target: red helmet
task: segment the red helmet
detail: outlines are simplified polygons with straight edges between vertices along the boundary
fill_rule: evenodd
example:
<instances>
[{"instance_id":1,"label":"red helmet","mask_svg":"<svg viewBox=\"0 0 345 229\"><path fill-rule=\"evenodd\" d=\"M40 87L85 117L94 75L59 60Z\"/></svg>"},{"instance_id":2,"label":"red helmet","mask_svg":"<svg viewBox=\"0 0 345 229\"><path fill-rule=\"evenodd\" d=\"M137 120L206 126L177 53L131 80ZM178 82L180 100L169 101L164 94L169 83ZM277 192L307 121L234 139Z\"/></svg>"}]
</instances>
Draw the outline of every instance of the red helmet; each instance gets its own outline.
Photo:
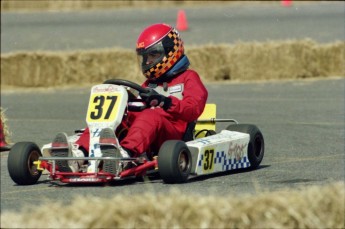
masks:
<instances>
[{"instance_id":1,"label":"red helmet","mask_svg":"<svg viewBox=\"0 0 345 229\"><path fill-rule=\"evenodd\" d=\"M180 37L178 32L171 26L166 24L154 24L144 29L140 35L137 41L136 52L137 52L138 60L141 66L142 71L146 78L150 80L155 80L159 78L163 75L175 65L181 58L184 54L184 49L183 42Z\"/></svg>"}]
</instances>

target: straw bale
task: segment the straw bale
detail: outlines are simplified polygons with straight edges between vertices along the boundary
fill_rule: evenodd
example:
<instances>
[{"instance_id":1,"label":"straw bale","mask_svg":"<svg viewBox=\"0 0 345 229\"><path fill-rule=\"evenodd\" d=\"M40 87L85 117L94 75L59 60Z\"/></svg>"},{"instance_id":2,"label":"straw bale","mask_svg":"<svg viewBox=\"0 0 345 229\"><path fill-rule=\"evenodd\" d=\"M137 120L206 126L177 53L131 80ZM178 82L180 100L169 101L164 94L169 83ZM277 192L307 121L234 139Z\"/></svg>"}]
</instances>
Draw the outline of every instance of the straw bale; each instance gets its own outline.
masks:
<instances>
[{"instance_id":1,"label":"straw bale","mask_svg":"<svg viewBox=\"0 0 345 229\"><path fill-rule=\"evenodd\" d=\"M144 193L140 195L118 194L105 199L93 196L76 196L69 206L65 203L48 201L43 205L32 208L27 206L20 214L16 212L5 212L1 214L1 226L8 228L90 228L344 228L344 181L321 186L312 186L296 189L287 189L270 192L266 191L255 195L241 194L225 196L189 194L184 194L174 189L169 193L162 194ZM92 208L92 214L89 213Z\"/></svg>"},{"instance_id":2,"label":"straw bale","mask_svg":"<svg viewBox=\"0 0 345 229\"><path fill-rule=\"evenodd\" d=\"M186 53L190 60L192 68L196 70L205 82L224 81L276 80L281 79L293 79L338 76L345 77L345 43L341 41L327 44L320 44L307 38L306 40L273 41L261 43L244 43L195 46L186 47ZM145 79L141 74L134 50L114 48L110 49L85 50L70 52L25 52L1 54L1 86L32 87L45 87L73 85L88 85L102 82L110 78L118 78L125 79L140 83Z\"/></svg>"}]
</instances>

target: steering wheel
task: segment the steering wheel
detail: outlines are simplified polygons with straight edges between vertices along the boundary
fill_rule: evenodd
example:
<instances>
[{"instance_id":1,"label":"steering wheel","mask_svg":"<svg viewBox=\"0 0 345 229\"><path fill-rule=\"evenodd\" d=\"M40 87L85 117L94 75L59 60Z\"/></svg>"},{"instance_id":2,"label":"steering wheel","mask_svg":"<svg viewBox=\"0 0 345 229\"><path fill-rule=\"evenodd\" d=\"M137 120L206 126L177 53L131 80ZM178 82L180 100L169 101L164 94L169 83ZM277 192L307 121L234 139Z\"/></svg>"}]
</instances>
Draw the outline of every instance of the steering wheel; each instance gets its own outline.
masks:
<instances>
[{"instance_id":1,"label":"steering wheel","mask_svg":"<svg viewBox=\"0 0 345 229\"><path fill-rule=\"evenodd\" d=\"M141 87L140 85L130 81L121 79L109 79L105 81L104 80L103 84L110 84L126 86L131 88L139 92L140 93L149 93L150 91L150 89ZM139 106L134 106L128 105L128 110L131 111L141 111L147 108L147 106L144 100L138 98L132 93L128 90L127 89L128 95L128 102L141 102L145 105Z\"/></svg>"}]
</instances>

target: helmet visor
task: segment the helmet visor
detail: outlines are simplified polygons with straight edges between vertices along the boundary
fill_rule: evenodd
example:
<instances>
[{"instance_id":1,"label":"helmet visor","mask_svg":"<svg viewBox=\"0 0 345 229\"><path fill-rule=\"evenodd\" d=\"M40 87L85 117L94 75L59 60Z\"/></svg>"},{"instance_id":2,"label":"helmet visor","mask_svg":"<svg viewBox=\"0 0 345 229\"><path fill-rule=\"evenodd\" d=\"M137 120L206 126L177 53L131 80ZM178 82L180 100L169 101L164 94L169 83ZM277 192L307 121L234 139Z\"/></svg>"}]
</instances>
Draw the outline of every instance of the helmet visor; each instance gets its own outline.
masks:
<instances>
[{"instance_id":1,"label":"helmet visor","mask_svg":"<svg viewBox=\"0 0 345 229\"><path fill-rule=\"evenodd\" d=\"M160 42L146 49L142 48L143 49L138 49L137 52L138 63L139 63L143 72L144 72L155 66L159 63L161 62L165 55L164 46L163 48L162 42Z\"/></svg>"}]
</instances>

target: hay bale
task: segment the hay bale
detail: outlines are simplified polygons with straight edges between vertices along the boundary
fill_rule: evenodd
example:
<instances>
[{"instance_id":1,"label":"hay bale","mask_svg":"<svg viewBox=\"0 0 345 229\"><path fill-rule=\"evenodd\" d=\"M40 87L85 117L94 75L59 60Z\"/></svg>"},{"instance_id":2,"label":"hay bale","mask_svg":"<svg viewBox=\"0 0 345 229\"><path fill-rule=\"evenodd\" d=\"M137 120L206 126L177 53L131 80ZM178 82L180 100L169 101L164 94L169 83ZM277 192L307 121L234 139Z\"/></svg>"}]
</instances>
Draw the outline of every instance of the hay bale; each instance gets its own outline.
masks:
<instances>
[{"instance_id":1,"label":"hay bale","mask_svg":"<svg viewBox=\"0 0 345 229\"><path fill-rule=\"evenodd\" d=\"M261 43L247 43L208 45L186 48L186 53L191 61L191 68L195 69L205 82L220 81L237 81L291 79L336 76L345 76L344 64L345 60L345 42L336 42L328 44L319 44L311 40L301 40L299 41L276 41ZM140 84L144 79L138 66L135 52L127 49L114 48L88 51L62 52L34 52L1 54L1 76L2 86L33 87L43 87L73 85L88 85L102 82L110 78L120 78L130 80Z\"/></svg>"},{"instance_id":2,"label":"hay bale","mask_svg":"<svg viewBox=\"0 0 345 229\"><path fill-rule=\"evenodd\" d=\"M92 196L84 197L80 196L75 198L70 205L49 201L44 205L22 210L21 215L17 212L2 212L1 217L1 226L8 228L104 228L344 228L344 182L339 182L323 186L312 186L304 189L284 190L259 193L255 195L244 195L212 196L185 194L175 191L158 194L147 193L134 195L126 195L120 194L107 198L101 198ZM92 214L89 213L92 208Z\"/></svg>"},{"instance_id":3,"label":"hay bale","mask_svg":"<svg viewBox=\"0 0 345 229\"><path fill-rule=\"evenodd\" d=\"M112 50L99 50L87 51L65 52L42 52L20 53L13 53L1 55L1 65L2 85L25 87L45 87L69 85L88 85L102 82L110 77L119 78L125 78L129 80L136 81L139 70L136 64L136 55L128 50L114 49Z\"/></svg>"},{"instance_id":4,"label":"hay bale","mask_svg":"<svg viewBox=\"0 0 345 229\"><path fill-rule=\"evenodd\" d=\"M16 1L12 0L1 0L1 11L65 11L86 10L109 9L115 9L127 7L151 7L168 7L173 6L196 5L215 4L219 3L224 4L224 1L189 1L179 0L175 1L157 0L153 1L141 0L142 1L134 0L119 1L99 0L96 1L88 0L27 0ZM229 0L230 3L235 1Z\"/></svg>"},{"instance_id":5,"label":"hay bale","mask_svg":"<svg viewBox=\"0 0 345 229\"><path fill-rule=\"evenodd\" d=\"M237 81L283 79L292 79L335 76L345 76L345 70L344 66L345 60L345 42L336 42L328 44L319 44L309 39L303 40L273 41L261 43L256 42L250 43L246 43L240 42L233 45L226 44L216 45L209 45L191 49L186 52L190 58L192 65L206 81L212 81L233 80Z\"/></svg>"},{"instance_id":6,"label":"hay bale","mask_svg":"<svg viewBox=\"0 0 345 229\"><path fill-rule=\"evenodd\" d=\"M1 134L0 140L2 145L3 144L7 145L11 143L11 133L8 126L7 122L7 118L5 114L5 112L6 110L1 107L0 108L0 113L1 131L0 136Z\"/></svg>"}]
</instances>

